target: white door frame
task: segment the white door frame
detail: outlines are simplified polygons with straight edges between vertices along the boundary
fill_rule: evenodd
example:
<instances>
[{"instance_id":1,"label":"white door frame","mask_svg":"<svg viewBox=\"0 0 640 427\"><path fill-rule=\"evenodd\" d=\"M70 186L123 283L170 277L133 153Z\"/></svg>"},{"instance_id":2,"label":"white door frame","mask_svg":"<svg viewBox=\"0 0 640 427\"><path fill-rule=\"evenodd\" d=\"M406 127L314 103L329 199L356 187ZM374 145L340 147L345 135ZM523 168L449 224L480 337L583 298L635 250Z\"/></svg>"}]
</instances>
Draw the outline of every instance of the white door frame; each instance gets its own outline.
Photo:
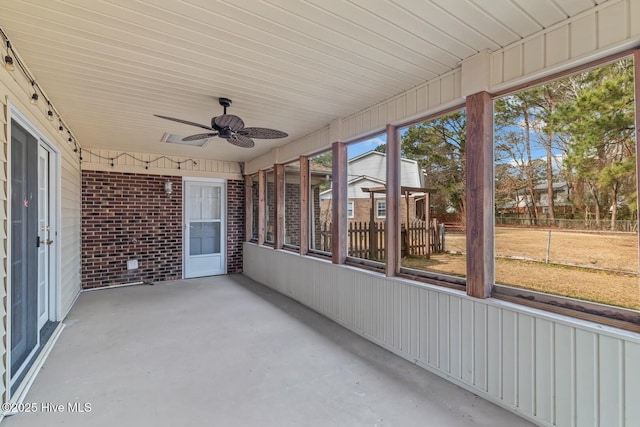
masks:
<instances>
[{"instance_id":1,"label":"white door frame","mask_svg":"<svg viewBox=\"0 0 640 427\"><path fill-rule=\"evenodd\" d=\"M38 148L38 236L39 240L38 253L38 320L37 322L39 331L50 320L51 300L49 297L51 272L52 268L51 261L51 244L56 243L53 237L54 230L50 223L52 218L50 201L51 195L51 181L52 177L51 168L51 158L54 157L53 153L43 141L38 141ZM41 263L45 263L45 269L42 269ZM41 316L40 312L44 307L44 312ZM40 295L42 290L44 295ZM43 166L41 162L45 163Z\"/></svg>"},{"instance_id":2,"label":"white door frame","mask_svg":"<svg viewBox=\"0 0 640 427\"><path fill-rule=\"evenodd\" d=\"M186 186L187 182L200 183L222 184L221 199L221 233L222 239L221 248L221 252L223 260L223 274L227 274L227 249L226 245L227 237L227 179L212 178L182 177L182 201L183 229L182 238L183 242L182 247L182 279L186 278L186 261L188 256L187 225L186 211L187 207L186 192Z\"/></svg>"},{"instance_id":3,"label":"white door frame","mask_svg":"<svg viewBox=\"0 0 640 427\"><path fill-rule=\"evenodd\" d=\"M60 262L61 258L60 232L61 228L61 156L60 151L18 107L10 102L8 110L7 125L7 176L11 177L12 169L11 160L11 124L13 120L30 133L50 151L50 197L51 235L54 243L49 255L49 275L49 318L53 321L61 321L61 291L60 284L61 266ZM6 271L7 279L7 307L6 342L11 343L11 268ZM11 356L10 345L7 345L6 351L7 357L6 361L7 371L5 386L9 399L11 396L11 388L13 381L9 367L11 366ZM7 227L7 265L11 265L11 227ZM11 180L7 179L7 200L11 201ZM7 206L7 223L11 225L11 206ZM38 343L35 350L42 345L39 340L40 335L38 330ZM22 373L18 371L15 375L16 379Z\"/></svg>"}]
</instances>

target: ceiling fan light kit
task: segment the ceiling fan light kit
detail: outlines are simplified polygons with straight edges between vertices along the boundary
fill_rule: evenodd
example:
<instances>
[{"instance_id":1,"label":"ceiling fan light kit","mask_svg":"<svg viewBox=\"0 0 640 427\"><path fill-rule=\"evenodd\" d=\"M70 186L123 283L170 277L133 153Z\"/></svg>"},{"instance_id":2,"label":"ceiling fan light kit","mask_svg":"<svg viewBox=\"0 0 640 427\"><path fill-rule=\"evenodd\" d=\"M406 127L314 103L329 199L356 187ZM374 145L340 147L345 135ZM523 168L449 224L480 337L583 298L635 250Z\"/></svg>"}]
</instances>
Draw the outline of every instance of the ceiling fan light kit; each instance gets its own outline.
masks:
<instances>
[{"instance_id":1,"label":"ceiling fan light kit","mask_svg":"<svg viewBox=\"0 0 640 427\"><path fill-rule=\"evenodd\" d=\"M284 138L289 135L284 132L268 128L250 127L246 127L242 119L236 115L227 114L227 108L231 106L232 102L229 98L219 98L219 103L224 109L223 115L211 118L211 127L197 123L171 117L159 115L154 115L157 117L205 129L212 132L190 135L181 140L186 142L207 139L217 136L226 140L237 147L250 148L255 146L253 139L271 139Z\"/></svg>"}]
</instances>

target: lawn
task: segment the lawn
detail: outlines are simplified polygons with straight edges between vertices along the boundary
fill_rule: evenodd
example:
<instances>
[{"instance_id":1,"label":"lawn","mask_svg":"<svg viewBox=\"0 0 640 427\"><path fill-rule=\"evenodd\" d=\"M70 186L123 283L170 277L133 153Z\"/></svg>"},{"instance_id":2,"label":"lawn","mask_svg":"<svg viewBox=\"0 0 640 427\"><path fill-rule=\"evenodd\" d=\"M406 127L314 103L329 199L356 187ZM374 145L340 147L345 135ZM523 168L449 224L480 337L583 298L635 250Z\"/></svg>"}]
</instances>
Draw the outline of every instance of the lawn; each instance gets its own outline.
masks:
<instances>
[{"instance_id":1,"label":"lawn","mask_svg":"<svg viewBox=\"0 0 640 427\"><path fill-rule=\"evenodd\" d=\"M640 310L640 281L637 273L622 273L621 271L637 271L637 234L602 234L553 231L551 237L550 264L544 263L548 235L547 231L520 229L497 229L496 234L496 283L605 304ZM462 254L433 254L431 259L412 257L402 259L402 266L407 267L462 276L466 275L466 256ZM446 239L446 250L462 252L466 251L464 234L447 234ZM529 259L539 259L541 262L523 260L519 257ZM590 268L572 266L565 264L583 265Z\"/></svg>"},{"instance_id":2,"label":"lawn","mask_svg":"<svg viewBox=\"0 0 640 427\"><path fill-rule=\"evenodd\" d=\"M549 236L549 230L520 228L507 228L497 227L495 235L496 257L502 257L540 261L546 261L547 248L549 248L549 262L555 264L562 264L580 266L620 272L638 273L638 233L599 233L552 230ZM466 252L466 239L464 233L448 233L445 238L445 251L450 252Z\"/></svg>"}]
</instances>

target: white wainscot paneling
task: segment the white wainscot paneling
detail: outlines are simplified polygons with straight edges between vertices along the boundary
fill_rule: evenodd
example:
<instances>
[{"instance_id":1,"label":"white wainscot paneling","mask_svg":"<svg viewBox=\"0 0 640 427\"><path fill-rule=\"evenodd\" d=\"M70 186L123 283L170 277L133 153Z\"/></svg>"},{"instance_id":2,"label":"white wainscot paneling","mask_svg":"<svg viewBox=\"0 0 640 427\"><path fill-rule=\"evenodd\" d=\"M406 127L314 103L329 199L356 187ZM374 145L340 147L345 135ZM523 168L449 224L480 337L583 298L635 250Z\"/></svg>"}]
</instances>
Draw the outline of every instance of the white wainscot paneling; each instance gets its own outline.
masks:
<instances>
[{"instance_id":1,"label":"white wainscot paneling","mask_svg":"<svg viewBox=\"0 0 640 427\"><path fill-rule=\"evenodd\" d=\"M341 265L334 265L330 261L245 243L244 274L308 306L383 347L481 396L541 425L574 426L637 426L640 415L640 335L492 299L482 300L474 299L459 291L397 278L388 278L378 273Z\"/></svg>"},{"instance_id":2,"label":"white wainscot paneling","mask_svg":"<svg viewBox=\"0 0 640 427\"><path fill-rule=\"evenodd\" d=\"M636 46L640 40L640 21L637 17L640 10L640 2L636 0L611 0L600 4L589 11L550 27L541 32L492 53L492 72L491 77L492 91L499 91L565 69Z\"/></svg>"}]
</instances>

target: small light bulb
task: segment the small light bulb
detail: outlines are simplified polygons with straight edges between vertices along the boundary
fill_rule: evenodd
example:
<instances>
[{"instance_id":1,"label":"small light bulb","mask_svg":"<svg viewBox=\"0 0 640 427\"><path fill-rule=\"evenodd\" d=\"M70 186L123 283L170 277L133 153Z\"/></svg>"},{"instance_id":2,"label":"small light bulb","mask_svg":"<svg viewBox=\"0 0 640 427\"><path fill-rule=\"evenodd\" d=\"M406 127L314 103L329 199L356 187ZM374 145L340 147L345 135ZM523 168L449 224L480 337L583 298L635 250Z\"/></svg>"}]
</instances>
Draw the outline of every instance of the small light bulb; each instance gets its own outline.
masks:
<instances>
[{"instance_id":1,"label":"small light bulb","mask_svg":"<svg viewBox=\"0 0 640 427\"><path fill-rule=\"evenodd\" d=\"M34 105L36 105L38 102L39 97L37 93L34 92L31 97L30 103Z\"/></svg>"},{"instance_id":2,"label":"small light bulb","mask_svg":"<svg viewBox=\"0 0 640 427\"><path fill-rule=\"evenodd\" d=\"M6 69L9 71L14 71L15 69L14 61L12 57L11 56L7 54L4 58L5 64Z\"/></svg>"}]
</instances>

